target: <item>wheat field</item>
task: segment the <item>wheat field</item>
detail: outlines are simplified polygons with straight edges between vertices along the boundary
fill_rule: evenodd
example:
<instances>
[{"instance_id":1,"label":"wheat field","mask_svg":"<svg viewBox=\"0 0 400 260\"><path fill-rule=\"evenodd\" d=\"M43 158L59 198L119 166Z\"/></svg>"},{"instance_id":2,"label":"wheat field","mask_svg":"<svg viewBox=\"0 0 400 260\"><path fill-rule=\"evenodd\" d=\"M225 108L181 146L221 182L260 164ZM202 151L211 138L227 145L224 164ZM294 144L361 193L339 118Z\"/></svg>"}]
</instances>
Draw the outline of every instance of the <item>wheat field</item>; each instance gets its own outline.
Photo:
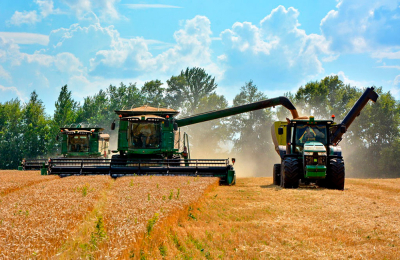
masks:
<instances>
[{"instance_id":1,"label":"wheat field","mask_svg":"<svg viewBox=\"0 0 400 260\"><path fill-rule=\"evenodd\" d=\"M125 177L114 180L106 176L81 176L62 178L55 176L41 176L38 172L0 171L0 259L209 259L400 259L400 179L346 179L345 191L329 190L310 185L291 190L272 185L272 178L238 178L236 186L218 186L218 178L144 176Z\"/></svg>"}]
</instances>

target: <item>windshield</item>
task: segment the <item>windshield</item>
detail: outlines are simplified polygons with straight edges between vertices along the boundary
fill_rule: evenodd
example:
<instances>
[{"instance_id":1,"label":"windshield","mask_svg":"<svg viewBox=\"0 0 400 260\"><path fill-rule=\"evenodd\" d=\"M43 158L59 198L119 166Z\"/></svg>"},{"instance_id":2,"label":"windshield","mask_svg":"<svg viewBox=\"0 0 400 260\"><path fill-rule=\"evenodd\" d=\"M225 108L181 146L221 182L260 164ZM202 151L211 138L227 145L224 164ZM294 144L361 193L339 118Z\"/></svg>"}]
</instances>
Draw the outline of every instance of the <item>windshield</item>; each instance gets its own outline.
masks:
<instances>
[{"instance_id":1,"label":"windshield","mask_svg":"<svg viewBox=\"0 0 400 260\"><path fill-rule=\"evenodd\" d=\"M306 142L313 141L319 142L323 144L323 145L327 145L327 129L326 125L297 125L296 127L295 142L297 147L303 147Z\"/></svg>"},{"instance_id":2,"label":"windshield","mask_svg":"<svg viewBox=\"0 0 400 260\"><path fill-rule=\"evenodd\" d=\"M160 137L160 124L158 123L129 122L128 133L129 148L139 149L148 148L159 148L161 140Z\"/></svg>"},{"instance_id":3,"label":"windshield","mask_svg":"<svg viewBox=\"0 0 400 260\"><path fill-rule=\"evenodd\" d=\"M87 135L77 134L75 135L68 135L68 152L89 152L89 139Z\"/></svg>"}]
</instances>

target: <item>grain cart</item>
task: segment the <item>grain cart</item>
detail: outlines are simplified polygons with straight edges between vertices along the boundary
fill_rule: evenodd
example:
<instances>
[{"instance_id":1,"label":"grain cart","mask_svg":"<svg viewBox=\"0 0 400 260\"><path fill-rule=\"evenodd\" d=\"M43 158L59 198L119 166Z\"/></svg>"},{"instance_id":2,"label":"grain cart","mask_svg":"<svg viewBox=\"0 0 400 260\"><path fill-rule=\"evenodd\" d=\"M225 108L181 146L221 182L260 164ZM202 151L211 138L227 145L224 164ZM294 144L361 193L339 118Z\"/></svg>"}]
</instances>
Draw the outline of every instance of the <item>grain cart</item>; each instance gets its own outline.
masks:
<instances>
[{"instance_id":1,"label":"grain cart","mask_svg":"<svg viewBox=\"0 0 400 260\"><path fill-rule=\"evenodd\" d=\"M77 174L109 174L114 178L127 175L174 175L207 176L220 177L220 182L231 185L235 183L235 172L233 166L228 159L190 159L187 135L184 133L184 144L181 150L180 143L179 127L181 127L238 114L279 105L283 106L290 110L294 118L298 117L296 109L286 97L279 97L249 104L225 109L212 111L182 118L176 118L179 112L168 108L156 108L148 106L144 106L127 110L121 110L115 111L119 118L118 141L118 149L113 151L112 159L98 160L78 160L55 171L51 163L50 172L66 176ZM111 130L115 129L115 123L112 123ZM78 162L79 166L75 166Z\"/></svg>"},{"instance_id":2,"label":"grain cart","mask_svg":"<svg viewBox=\"0 0 400 260\"><path fill-rule=\"evenodd\" d=\"M275 122L272 127L272 137L276 151L281 159L281 164L275 164L273 170L273 181L275 185L279 185L284 188L298 188L300 182L306 183L314 182L321 186L333 189L343 190L345 179L345 168L341 148L338 144L349 127L354 120L360 113L369 100L376 102L378 95L373 88L367 88L366 90L340 124L334 124L334 115L331 120L315 120L313 116L293 119L285 121Z\"/></svg>"}]
</instances>

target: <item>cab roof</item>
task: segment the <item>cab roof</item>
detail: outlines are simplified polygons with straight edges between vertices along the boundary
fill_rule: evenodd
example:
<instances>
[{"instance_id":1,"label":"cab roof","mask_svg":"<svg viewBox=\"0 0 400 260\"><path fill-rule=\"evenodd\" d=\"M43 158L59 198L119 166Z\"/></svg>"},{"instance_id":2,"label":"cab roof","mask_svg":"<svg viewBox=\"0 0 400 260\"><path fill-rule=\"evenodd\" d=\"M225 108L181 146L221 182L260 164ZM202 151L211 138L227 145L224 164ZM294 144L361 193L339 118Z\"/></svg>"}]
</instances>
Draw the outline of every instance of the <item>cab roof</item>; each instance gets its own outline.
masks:
<instances>
[{"instance_id":1,"label":"cab roof","mask_svg":"<svg viewBox=\"0 0 400 260\"><path fill-rule=\"evenodd\" d=\"M180 112L178 111L173 109L167 108L157 108L145 105L145 106L138 107L126 110L117 110L115 111L118 115L122 115L122 117L135 116L150 115L154 115L164 117L168 116L172 117L178 114Z\"/></svg>"}]
</instances>

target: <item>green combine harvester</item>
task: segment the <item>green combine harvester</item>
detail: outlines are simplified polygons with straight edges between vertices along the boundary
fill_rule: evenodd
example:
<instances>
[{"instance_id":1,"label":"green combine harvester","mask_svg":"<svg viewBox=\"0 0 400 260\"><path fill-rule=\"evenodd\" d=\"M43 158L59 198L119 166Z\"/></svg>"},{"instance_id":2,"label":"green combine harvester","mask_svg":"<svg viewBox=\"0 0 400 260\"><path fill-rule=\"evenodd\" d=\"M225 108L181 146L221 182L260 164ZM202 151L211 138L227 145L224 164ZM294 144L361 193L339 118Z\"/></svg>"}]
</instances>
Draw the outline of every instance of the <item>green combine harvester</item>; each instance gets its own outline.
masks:
<instances>
[{"instance_id":1,"label":"green combine harvester","mask_svg":"<svg viewBox=\"0 0 400 260\"><path fill-rule=\"evenodd\" d=\"M286 121L275 122L272 127L272 137L276 151L281 159L281 164L274 164L273 173L273 181L275 185L279 185L284 188L298 188L300 182L307 184L311 183L315 183L322 187L334 189L343 190L345 181L345 168L341 148L338 144L341 140L343 135L354 120L360 113L369 100L376 102L378 95L373 88L367 88L341 123L334 124L334 114L331 120L315 120L313 116L290 119Z\"/></svg>"},{"instance_id":2,"label":"green combine harvester","mask_svg":"<svg viewBox=\"0 0 400 260\"><path fill-rule=\"evenodd\" d=\"M52 159L55 164L56 161L59 167L61 162L67 162L69 158L73 159L110 158L109 143L110 136L102 132L104 128L86 126L86 127L81 124L76 125L71 125L67 127L60 128L60 134L56 138L59 142L61 134L61 153L62 157ZM36 158L34 159L23 159L21 165L23 170L39 170L46 166L47 169L49 160L48 158Z\"/></svg>"},{"instance_id":3,"label":"green combine harvester","mask_svg":"<svg viewBox=\"0 0 400 260\"><path fill-rule=\"evenodd\" d=\"M114 178L129 175L168 175L203 176L220 177L220 183L231 185L235 183L234 158L231 164L228 159L190 159L188 137L184 132L182 140L179 128L185 126L256 110L281 105L290 110L294 118L298 117L297 111L291 102L285 96L221 110L217 110L182 118L176 118L179 112L168 108L157 108L146 106L125 110L114 111L119 115L118 149L113 151L114 154L111 159L78 159L62 160L50 159L49 174L57 174L61 176L101 174L108 175ZM115 129L115 123L112 123L111 130ZM181 148L181 139L183 144Z\"/></svg>"},{"instance_id":4,"label":"green combine harvester","mask_svg":"<svg viewBox=\"0 0 400 260\"><path fill-rule=\"evenodd\" d=\"M48 164L47 166L49 174L58 174L60 171L63 172L65 168L71 165L75 165L75 167L79 167L80 165L79 161L83 160L87 161L99 159L102 160L110 158L110 152L109 148L110 136L102 132L105 129L96 126L92 127L79 124L60 128L60 132L56 138L58 142L61 138L61 157L48 159Z\"/></svg>"},{"instance_id":5,"label":"green combine harvester","mask_svg":"<svg viewBox=\"0 0 400 260\"><path fill-rule=\"evenodd\" d=\"M64 158L109 158L109 143L110 135L102 132L105 128L93 127L88 126L83 128L81 125L76 125L78 126L60 128L61 140L62 142L61 153ZM57 136L57 140L59 140L59 136Z\"/></svg>"}]
</instances>

